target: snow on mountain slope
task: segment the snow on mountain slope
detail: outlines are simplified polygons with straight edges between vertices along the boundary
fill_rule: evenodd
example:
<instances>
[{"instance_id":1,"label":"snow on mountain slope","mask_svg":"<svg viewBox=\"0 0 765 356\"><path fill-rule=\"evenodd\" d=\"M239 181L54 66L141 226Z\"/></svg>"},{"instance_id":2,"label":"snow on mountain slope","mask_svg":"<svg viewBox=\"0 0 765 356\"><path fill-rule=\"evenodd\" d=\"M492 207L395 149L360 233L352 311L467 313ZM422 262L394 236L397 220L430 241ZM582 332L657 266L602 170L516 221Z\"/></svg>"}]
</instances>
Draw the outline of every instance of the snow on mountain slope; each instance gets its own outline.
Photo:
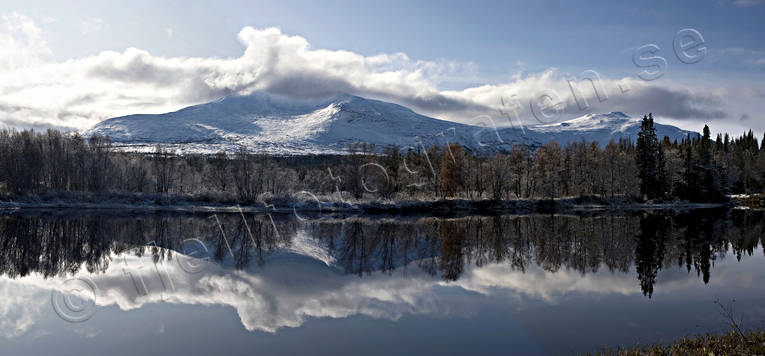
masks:
<instances>
[{"instance_id":1,"label":"snow on mountain slope","mask_svg":"<svg viewBox=\"0 0 765 356\"><path fill-rule=\"evenodd\" d=\"M115 142L128 145L136 150L150 150L155 143L170 144L182 151L198 151L213 152L221 149L231 151L244 144L250 151L287 154L334 153L346 151L350 144L364 142L374 144L378 147L395 146L404 148L458 142L472 150L507 150L511 145L521 143L539 145L554 140L563 143L580 140L601 142L602 146L612 139L623 137L635 138L639 129L639 119L633 119L621 113L591 114L559 123L531 125L524 128L503 128L496 131L490 128L445 121L421 115L401 105L347 95L341 95L327 99L295 99L277 95L258 92L245 96L231 96L209 103L188 107L175 112L155 115L132 115L114 118L99 123L86 133L108 135ZM687 136L687 132L671 126L657 125L658 137L666 135L673 139Z\"/></svg>"},{"instance_id":2,"label":"snow on mountain slope","mask_svg":"<svg viewBox=\"0 0 765 356\"><path fill-rule=\"evenodd\" d=\"M620 112L612 112L605 114L587 114L583 116L557 123L532 125L526 129L527 134L540 142L556 141L562 144L583 140L587 142L597 141L603 146L612 140L616 141L621 138L630 138L635 141L640 130L641 118L632 118ZM655 123L656 133L660 140L666 135L672 140L685 138L689 133L693 135L697 134L672 126ZM505 133L502 135L509 135L512 133Z\"/></svg>"},{"instance_id":3,"label":"snow on mountain slope","mask_svg":"<svg viewBox=\"0 0 765 356\"><path fill-rule=\"evenodd\" d=\"M257 93L246 96L232 96L213 102L190 107L171 113L155 115L133 115L109 119L94 126L87 134L97 133L110 136L113 141L121 143L146 144L158 143L211 144L221 145L225 148L235 148L239 145L246 145L250 150L280 153L331 151L343 151L352 143L365 142L379 146L408 146L442 144L448 142L458 142L475 147L473 135L477 127L440 120L420 115L409 109L399 105L347 95L321 100L299 100L271 94Z\"/></svg>"}]
</instances>

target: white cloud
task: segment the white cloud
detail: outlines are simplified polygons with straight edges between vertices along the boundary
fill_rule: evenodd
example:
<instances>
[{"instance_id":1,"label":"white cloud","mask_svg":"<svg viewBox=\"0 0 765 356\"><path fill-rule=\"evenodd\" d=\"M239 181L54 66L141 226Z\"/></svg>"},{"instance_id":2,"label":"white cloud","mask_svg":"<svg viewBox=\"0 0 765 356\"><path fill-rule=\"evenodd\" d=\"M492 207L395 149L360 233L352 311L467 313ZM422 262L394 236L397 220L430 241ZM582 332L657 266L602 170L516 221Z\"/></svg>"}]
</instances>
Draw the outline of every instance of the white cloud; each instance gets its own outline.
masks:
<instances>
[{"instance_id":1,"label":"white cloud","mask_svg":"<svg viewBox=\"0 0 765 356\"><path fill-rule=\"evenodd\" d=\"M45 59L52 55L51 51L42 35L42 31L32 19L15 12L8 15L1 15L0 20L0 72L16 70L21 68L39 65Z\"/></svg>"},{"instance_id":2,"label":"white cloud","mask_svg":"<svg viewBox=\"0 0 765 356\"><path fill-rule=\"evenodd\" d=\"M523 120L532 120L529 103L545 92L553 92L563 101L562 114L570 117L587 113L578 109L565 75L555 69L529 74L518 74L504 84L478 86L460 90L443 91L437 87L440 82L456 77L475 75L475 64L445 60L429 61L413 60L403 53L386 53L368 56L342 50L314 49L304 37L285 35L277 28L257 29L245 26L237 36L245 48L243 56L232 58L207 58L161 57L137 48L129 48L121 52L105 51L97 55L60 62L44 61L51 54L33 21L16 14L3 20L6 28L24 28L0 34L0 43L11 42L9 58L0 73L0 125L19 127L53 127L84 129L106 118L137 113L161 113L212 100L233 93L246 93L258 90L303 97L329 96L342 92L397 102L422 113L444 119L465 122L480 114L498 115L502 98L510 102L514 95L521 105L519 113ZM725 93L719 90L688 88L665 81L660 85L631 79L602 77L609 99L602 103L597 100L592 89L582 89L593 111L618 110L641 114L648 108L659 116L671 116L678 119L716 117L725 114L720 109ZM31 55L33 66L18 63L24 52ZM629 82L632 91L622 93L618 86Z\"/></svg>"},{"instance_id":3,"label":"white cloud","mask_svg":"<svg viewBox=\"0 0 765 356\"><path fill-rule=\"evenodd\" d=\"M101 18L95 17L97 18L92 18L84 21L80 23L81 35L85 35L98 32L105 26L106 22Z\"/></svg>"}]
</instances>

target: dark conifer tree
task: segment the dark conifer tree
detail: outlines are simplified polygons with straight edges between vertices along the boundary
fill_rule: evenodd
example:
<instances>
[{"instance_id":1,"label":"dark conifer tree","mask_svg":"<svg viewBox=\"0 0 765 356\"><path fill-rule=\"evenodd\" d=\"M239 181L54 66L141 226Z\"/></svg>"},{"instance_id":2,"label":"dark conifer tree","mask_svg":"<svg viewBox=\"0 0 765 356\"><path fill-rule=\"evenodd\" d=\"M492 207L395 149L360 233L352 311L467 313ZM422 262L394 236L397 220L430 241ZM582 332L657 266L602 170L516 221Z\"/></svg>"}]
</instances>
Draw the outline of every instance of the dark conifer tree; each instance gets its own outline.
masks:
<instances>
[{"instance_id":1,"label":"dark conifer tree","mask_svg":"<svg viewBox=\"0 0 765 356\"><path fill-rule=\"evenodd\" d=\"M651 199L658 198L664 195L666 184L665 164L664 155L656 135L652 114L647 115L649 116L644 116L638 136L636 151L636 162L639 170L640 184L640 193Z\"/></svg>"}]
</instances>

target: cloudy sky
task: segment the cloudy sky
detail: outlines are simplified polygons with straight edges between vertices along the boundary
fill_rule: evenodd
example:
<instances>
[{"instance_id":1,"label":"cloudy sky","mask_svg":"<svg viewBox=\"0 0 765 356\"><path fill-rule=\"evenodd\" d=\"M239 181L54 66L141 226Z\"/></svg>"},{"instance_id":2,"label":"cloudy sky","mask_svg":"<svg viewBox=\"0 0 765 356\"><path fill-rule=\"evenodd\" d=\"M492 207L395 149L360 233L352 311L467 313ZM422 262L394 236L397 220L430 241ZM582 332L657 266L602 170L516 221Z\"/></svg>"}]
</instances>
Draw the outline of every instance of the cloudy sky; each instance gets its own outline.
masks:
<instances>
[{"instance_id":1,"label":"cloudy sky","mask_svg":"<svg viewBox=\"0 0 765 356\"><path fill-rule=\"evenodd\" d=\"M525 123L536 123L535 111L558 121L594 112L622 111L637 116L652 111L661 121L696 130L708 122L714 131L740 132L746 128L765 130L765 0L754 0L617 3L545 1L525 2L493 1L454 2L400 1L248 1L219 3L196 1L144 1L120 2L4 0L0 5L0 127L85 129L105 118L136 113L161 113L216 99L226 95L262 91L304 97L320 97L346 93L396 102L427 115L470 124L479 115L491 115L499 125L510 124L515 116Z\"/></svg>"}]
</instances>

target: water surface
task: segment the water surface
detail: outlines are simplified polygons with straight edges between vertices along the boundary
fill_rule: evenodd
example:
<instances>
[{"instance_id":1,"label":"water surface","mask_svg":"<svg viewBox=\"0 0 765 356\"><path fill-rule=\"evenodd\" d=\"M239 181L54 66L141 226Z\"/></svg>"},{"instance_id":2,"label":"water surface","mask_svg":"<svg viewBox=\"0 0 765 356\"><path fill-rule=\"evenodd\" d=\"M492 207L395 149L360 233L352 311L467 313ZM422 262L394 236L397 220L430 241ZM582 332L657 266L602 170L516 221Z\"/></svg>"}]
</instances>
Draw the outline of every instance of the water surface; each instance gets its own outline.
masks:
<instances>
[{"instance_id":1,"label":"water surface","mask_svg":"<svg viewBox=\"0 0 765 356\"><path fill-rule=\"evenodd\" d=\"M761 327L765 317L765 267L762 212L702 210L685 213L643 213L627 215L559 216L554 215L439 217L305 217L240 214L192 215L154 215L114 212L110 214L46 212L0 215L0 354L113 355L156 354L389 354L393 353L490 354L566 354L591 351L607 346L627 346L672 340L676 337L727 328L714 301L732 305L748 326Z\"/></svg>"}]
</instances>

